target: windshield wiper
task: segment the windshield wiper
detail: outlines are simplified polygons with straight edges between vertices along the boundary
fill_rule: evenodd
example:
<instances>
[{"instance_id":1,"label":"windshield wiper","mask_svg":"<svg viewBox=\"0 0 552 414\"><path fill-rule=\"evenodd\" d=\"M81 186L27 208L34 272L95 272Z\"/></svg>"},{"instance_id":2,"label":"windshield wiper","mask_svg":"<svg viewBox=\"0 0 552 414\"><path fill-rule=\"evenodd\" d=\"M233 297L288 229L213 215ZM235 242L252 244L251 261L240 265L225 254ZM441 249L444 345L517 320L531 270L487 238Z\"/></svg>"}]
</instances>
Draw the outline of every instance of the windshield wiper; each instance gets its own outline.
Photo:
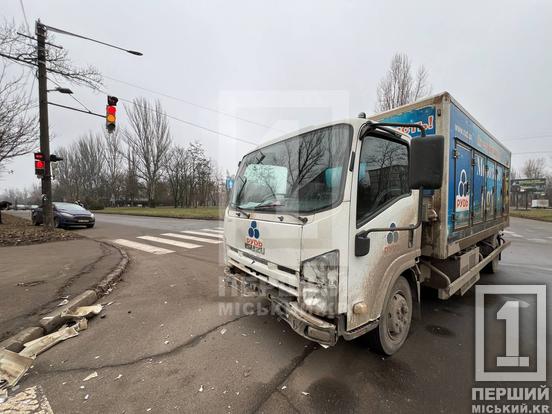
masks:
<instances>
[{"instance_id":1,"label":"windshield wiper","mask_svg":"<svg viewBox=\"0 0 552 414\"><path fill-rule=\"evenodd\" d=\"M233 207L247 218L249 219L250 217L250 213L249 213L240 207L236 205Z\"/></svg>"},{"instance_id":2,"label":"windshield wiper","mask_svg":"<svg viewBox=\"0 0 552 414\"><path fill-rule=\"evenodd\" d=\"M302 224L306 224L308 222L308 218L306 217L294 214L295 213L286 212L285 214L289 215L298 220L301 221ZM280 221L283 221L283 216L279 216ZM280 218L281 217L281 220Z\"/></svg>"}]
</instances>

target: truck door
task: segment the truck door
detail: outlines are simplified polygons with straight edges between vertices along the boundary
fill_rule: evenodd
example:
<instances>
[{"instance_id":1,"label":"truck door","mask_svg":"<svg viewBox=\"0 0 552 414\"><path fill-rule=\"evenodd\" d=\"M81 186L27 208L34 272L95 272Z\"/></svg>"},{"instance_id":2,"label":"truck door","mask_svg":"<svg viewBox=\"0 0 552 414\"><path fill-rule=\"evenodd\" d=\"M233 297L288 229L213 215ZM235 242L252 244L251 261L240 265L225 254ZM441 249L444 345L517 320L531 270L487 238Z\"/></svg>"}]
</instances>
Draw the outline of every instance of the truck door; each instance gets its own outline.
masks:
<instances>
[{"instance_id":1,"label":"truck door","mask_svg":"<svg viewBox=\"0 0 552 414\"><path fill-rule=\"evenodd\" d=\"M454 224L454 228L457 229L463 228L469 226L470 222L470 203L472 183L472 170L471 166L472 160L471 149L456 141L455 164L455 201Z\"/></svg>"},{"instance_id":2,"label":"truck door","mask_svg":"<svg viewBox=\"0 0 552 414\"><path fill-rule=\"evenodd\" d=\"M496 207L496 166L494 161L487 159L486 184L486 195L485 218L486 221L495 219Z\"/></svg>"},{"instance_id":3,"label":"truck door","mask_svg":"<svg viewBox=\"0 0 552 414\"><path fill-rule=\"evenodd\" d=\"M416 243L409 243L409 233L405 231L374 232L370 234L370 251L364 256L355 256L355 236L363 231L375 228L395 228L416 223L417 215L417 191L413 193L409 188L408 178L409 164L408 144L402 140L376 135L366 137L358 143L356 150L358 160L355 167L351 201L349 255L349 266L347 288L347 330L354 329L378 317L389 281L389 275L405 262L404 256L411 256L412 266L416 255ZM357 302L367 304L367 312L355 314L352 309Z\"/></svg>"},{"instance_id":4,"label":"truck door","mask_svg":"<svg viewBox=\"0 0 552 414\"><path fill-rule=\"evenodd\" d=\"M496 217L502 217L504 214L504 199L505 195L504 182L504 168L501 164L497 164L496 169Z\"/></svg>"},{"instance_id":5,"label":"truck door","mask_svg":"<svg viewBox=\"0 0 552 414\"><path fill-rule=\"evenodd\" d=\"M475 153L473 160L473 168L472 209L473 224L482 222L484 219L485 193L485 174L486 170L485 165L485 158L481 154Z\"/></svg>"}]
</instances>

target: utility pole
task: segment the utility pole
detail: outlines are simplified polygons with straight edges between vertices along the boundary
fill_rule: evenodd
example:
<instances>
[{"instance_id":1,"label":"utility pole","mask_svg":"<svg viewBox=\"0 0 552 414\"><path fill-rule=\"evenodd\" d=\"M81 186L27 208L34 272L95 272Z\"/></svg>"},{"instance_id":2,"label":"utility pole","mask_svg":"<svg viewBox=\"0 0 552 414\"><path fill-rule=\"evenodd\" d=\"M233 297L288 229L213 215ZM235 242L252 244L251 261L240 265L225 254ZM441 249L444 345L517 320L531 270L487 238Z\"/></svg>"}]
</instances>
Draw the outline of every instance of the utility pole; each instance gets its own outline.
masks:
<instances>
[{"instance_id":1,"label":"utility pole","mask_svg":"<svg viewBox=\"0 0 552 414\"><path fill-rule=\"evenodd\" d=\"M53 228L52 192L51 173L50 159L49 136L48 108L47 85L46 50L46 27L38 20L36 23L37 49L38 80L39 98L39 115L40 137L40 152L44 155L45 169L41 180L42 186L42 200L43 218L44 226L48 228Z\"/></svg>"}]
</instances>

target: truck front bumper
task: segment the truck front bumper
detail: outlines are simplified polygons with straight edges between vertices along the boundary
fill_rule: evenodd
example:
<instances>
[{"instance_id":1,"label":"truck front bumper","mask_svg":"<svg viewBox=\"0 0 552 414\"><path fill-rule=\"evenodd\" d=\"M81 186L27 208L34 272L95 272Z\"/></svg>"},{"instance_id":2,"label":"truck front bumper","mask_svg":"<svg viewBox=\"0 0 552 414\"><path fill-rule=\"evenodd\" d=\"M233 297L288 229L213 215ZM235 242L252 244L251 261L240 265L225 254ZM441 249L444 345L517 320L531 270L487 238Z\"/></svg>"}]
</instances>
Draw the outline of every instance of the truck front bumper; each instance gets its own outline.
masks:
<instances>
[{"instance_id":1,"label":"truck front bumper","mask_svg":"<svg viewBox=\"0 0 552 414\"><path fill-rule=\"evenodd\" d=\"M279 297L276 289L269 286L263 286L266 284L253 276L235 272L232 268L226 267L224 271L226 284L235 289L243 296L264 295L271 303L273 312L281 318L285 320L294 331L305 338L323 345L332 346L337 343L338 335L338 330L336 325L311 314L303 310L299 305L296 298L284 297Z\"/></svg>"}]
</instances>

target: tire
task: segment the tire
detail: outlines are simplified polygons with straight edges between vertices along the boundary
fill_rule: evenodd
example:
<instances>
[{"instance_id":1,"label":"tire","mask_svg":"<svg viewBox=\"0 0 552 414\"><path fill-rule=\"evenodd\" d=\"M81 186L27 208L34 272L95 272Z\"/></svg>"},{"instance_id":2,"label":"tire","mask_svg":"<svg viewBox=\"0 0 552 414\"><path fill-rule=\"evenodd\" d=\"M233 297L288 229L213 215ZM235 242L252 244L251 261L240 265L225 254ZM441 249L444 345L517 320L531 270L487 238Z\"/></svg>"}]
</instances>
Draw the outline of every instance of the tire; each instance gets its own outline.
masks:
<instances>
[{"instance_id":1,"label":"tire","mask_svg":"<svg viewBox=\"0 0 552 414\"><path fill-rule=\"evenodd\" d=\"M31 219L33 225L35 226L39 226L40 224L36 218L36 216L32 216Z\"/></svg>"},{"instance_id":2,"label":"tire","mask_svg":"<svg viewBox=\"0 0 552 414\"><path fill-rule=\"evenodd\" d=\"M61 226L60 221L58 217L54 217L54 228L61 228Z\"/></svg>"},{"instance_id":3,"label":"tire","mask_svg":"<svg viewBox=\"0 0 552 414\"><path fill-rule=\"evenodd\" d=\"M86 227L89 228L93 228L94 226L94 224L87 224Z\"/></svg>"},{"instance_id":4,"label":"tire","mask_svg":"<svg viewBox=\"0 0 552 414\"><path fill-rule=\"evenodd\" d=\"M372 331L368 333L368 339L372 349L381 354L390 356L399 350L406 340L409 334L412 318L412 292L408 281L401 275L396 281L386 297L380 319L378 327Z\"/></svg>"}]
</instances>

